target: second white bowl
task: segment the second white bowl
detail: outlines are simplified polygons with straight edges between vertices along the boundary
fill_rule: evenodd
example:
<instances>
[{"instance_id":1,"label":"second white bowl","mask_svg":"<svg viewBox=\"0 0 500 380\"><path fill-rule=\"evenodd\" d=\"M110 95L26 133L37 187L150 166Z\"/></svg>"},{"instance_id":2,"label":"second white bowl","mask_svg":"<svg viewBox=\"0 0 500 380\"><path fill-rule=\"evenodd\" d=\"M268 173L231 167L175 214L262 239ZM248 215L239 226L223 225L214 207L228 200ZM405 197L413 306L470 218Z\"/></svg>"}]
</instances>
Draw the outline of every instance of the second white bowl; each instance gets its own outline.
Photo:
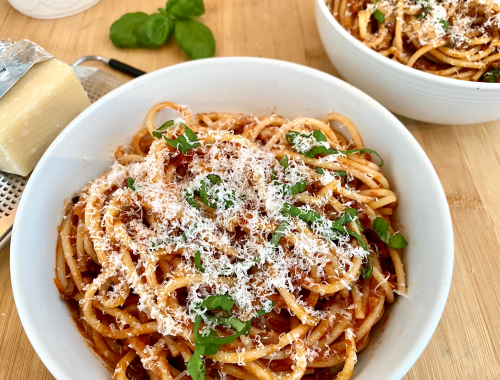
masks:
<instances>
[{"instance_id":1,"label":"second white bowl","mask_svg":"<svg viewBox=\"0 0 500 380\"><path fill-rule=\"evenodd\" d=\"M500 84L494 83L470 82L441 77L411 68L382 56L366 46L351 35L337 22L323 0L316 0L316 18L321 40L331 61L341 76L347 81L370 95L394 113L410 118L430 123L445 124L468 124L492 121L500 118Z\"/></svg>"}]
</instances>

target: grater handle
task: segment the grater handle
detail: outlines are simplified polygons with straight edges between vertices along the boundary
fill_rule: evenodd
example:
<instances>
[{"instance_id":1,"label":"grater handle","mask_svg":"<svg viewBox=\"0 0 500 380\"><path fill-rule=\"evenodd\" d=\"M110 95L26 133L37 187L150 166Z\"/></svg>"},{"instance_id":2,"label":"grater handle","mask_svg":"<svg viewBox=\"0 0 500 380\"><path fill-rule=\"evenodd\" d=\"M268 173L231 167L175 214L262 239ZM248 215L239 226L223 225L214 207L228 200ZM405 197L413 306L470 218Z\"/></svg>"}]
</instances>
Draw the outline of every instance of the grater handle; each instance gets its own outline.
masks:
<instances>
[{"instance_id":1,"label":"grater handle","mask_svg":"<svg viewBox=\"0 0 500 380\"><path fill-rule=\"evenodd\" d=\"M138 77L145 74L147 73L124 63L114 59L109 59L108 65L112 68L129 75L134 77Z\"/></svg>"}]
</instances>

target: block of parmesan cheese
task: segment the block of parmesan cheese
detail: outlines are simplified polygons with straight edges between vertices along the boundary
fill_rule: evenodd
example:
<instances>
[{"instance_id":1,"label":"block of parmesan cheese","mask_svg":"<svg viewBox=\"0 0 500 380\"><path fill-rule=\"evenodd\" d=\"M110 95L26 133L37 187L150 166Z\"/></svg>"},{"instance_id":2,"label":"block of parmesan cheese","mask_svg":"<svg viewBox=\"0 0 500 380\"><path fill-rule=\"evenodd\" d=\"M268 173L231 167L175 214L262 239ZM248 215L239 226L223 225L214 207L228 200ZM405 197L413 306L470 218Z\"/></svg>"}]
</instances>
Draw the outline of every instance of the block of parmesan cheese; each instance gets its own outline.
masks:
<instances>
[{"instance_id":1,"label":"block of parmesan cheese","mask_svg":"<svg viewBox=\"0 0 500 380\"><path fill-rule=\"evenodd\" d=\"M0 170L24 176L31 172L47 148L68 123L72 121L79 113L89 106L90 102L73 69L68 65L54 58L53 58L36 64L5 94L0 99Z\"/></svg>"}]
</instances>

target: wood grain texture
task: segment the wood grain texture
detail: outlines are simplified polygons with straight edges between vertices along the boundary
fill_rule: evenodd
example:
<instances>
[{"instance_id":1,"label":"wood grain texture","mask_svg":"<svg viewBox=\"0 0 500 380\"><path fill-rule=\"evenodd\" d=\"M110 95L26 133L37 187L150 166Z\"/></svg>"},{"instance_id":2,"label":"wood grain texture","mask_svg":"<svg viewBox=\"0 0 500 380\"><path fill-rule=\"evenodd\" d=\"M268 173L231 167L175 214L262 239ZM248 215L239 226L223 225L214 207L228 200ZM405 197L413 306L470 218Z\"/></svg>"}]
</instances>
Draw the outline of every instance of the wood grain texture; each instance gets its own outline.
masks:
<instances>
[{"instance_id":1,"label":"wood grain texture","mask_svg":"<svg viewBox=\"0 0 500 380\"><path fill-rule=\"evenodd\" d=\"M425 150L439 175L450 206L455 236L455 262L452 286L444 314L432 339L420 358L404 380L500 380L500 298L497 279L500 266L500 148L500 121L484 124L461 126L444 126L427 124L400 118ZM254 56L280 59L306 65L336 76L336 71L329 61L321 44L315 23L312 0L205 0L206 13L201 19L213 30L217 43L217 56ZM20 39L25 38L35 41L63 61L70 63L81 55L98 54L121 60L139 68L148 71L185 61L187 57L173 42L157 50L116 49L107 37L110 24L124 13L136 11L152 12L164 4L164 0L141 2L134 0L102 0L99 4L82 14L59 20L35 20L22 15L9 6L6 0L0 0L0 38ZM32 348L22 328L15 308L10 282L8 247L0 252L0 379L53 379Z\"/></svg>"}]
</instances>

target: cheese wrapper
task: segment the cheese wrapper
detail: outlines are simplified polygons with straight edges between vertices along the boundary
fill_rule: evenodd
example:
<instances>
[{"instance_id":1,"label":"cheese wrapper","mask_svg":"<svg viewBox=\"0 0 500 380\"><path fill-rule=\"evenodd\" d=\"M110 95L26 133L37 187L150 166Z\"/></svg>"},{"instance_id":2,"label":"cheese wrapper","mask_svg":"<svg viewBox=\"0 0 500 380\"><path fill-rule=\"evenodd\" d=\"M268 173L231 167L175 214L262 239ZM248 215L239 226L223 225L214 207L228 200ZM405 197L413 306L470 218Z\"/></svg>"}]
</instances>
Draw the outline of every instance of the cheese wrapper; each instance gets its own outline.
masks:
<instances>
[{"instance_id":1,"label":"cheese wrapper","mask_svg":"<svg viewBox=\"0 0 500 380\"><path fill-rule=\"evenodd\" d=\"M30 41L24 40L14 43L9 40L1 40L0 45L0 170L24 176L29 174L50 144L64 128L82 111L89 106L90 102L73 69L68 65L58 60Z\"/></svg>"}]
</instances>

